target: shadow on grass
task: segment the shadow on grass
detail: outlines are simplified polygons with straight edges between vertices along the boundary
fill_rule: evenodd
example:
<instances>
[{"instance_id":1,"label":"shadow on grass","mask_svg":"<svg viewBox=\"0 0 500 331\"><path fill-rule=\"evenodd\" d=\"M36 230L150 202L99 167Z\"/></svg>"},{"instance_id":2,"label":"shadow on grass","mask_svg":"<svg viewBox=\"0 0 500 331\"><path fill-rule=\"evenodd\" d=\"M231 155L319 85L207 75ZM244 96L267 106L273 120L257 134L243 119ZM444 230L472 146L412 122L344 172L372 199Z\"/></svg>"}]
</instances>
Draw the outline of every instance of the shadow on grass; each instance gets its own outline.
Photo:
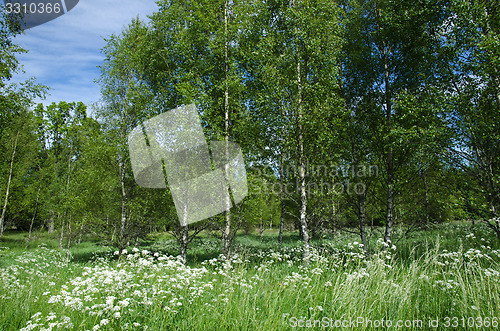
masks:
<instances>
[{"instance_id":1,"label":"shadow on grass","mask_svg":"<svg viewBox=\"0 0 500 331\"><path fill-rule=\"evenodd\" d=\"M0 246L15 250L30 250L38 248L40 245L44 245L48 248L58 248L58 241L55 241L53 235L48 234L44 232L43 233L37 232L33 232L29 244L27 240L29 233L18 230L8 230L4 232L4 234L0 240Z\"/></svg>"},{"instance_id":2,"label":"shadow on grass","mask_svg":"<svg viewBox=\"0 0 500 331\"><path fill-rule=\"evenodd\" d=\"M73 257L72 261L78 263L86 263L90 262L95 258L105 257L109 257L110 253L109 251L98 251L94 250L90 251L91 250L86 250L84 251L75 251L77 252L72 251L72 255Z\"/></svg>"},{"instance_id":3,"label":"shadow on grass","mask_svg":"<svg viewBox=\"0 0 500 331\"><path fill-rule=\"evenodd\" d=\"M220 252L213 252L215 251L208 252L203 252L193 251L187 255L187 264L190 266L195 267L199 266L200 263L206 260L217 258L219 256Z\"/></svg>"}]
</instances>

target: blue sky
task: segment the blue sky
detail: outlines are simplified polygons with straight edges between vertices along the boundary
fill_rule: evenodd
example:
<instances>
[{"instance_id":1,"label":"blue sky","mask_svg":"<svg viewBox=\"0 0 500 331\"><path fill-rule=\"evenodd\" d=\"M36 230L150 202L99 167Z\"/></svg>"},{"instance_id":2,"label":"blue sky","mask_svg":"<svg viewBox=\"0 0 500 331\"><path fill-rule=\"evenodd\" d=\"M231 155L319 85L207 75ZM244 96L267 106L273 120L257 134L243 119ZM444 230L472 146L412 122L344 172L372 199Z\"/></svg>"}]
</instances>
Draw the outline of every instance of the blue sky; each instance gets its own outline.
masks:
<instances>
[{"instance_id":1,"label":"blue sky","mask_svg":"<svg viewBox=\"0 0 500 331\"><path fill-rule=\"evenodd\" d=\"M156 11L157 6L154 0L81 0L74 9L62 16L42 25L26 30L23 35L18 36L14 39L16 43L30 52L17 56L26 73L15 76L13 82L20 82L32 77L36 77L38 83L51 87L50 93L45 100L35 100L47 105L53 102L66 101L81 101L88 105L100 100L100 93L99 86L93 81L99 77L98 65L102 64L104 57L100 51L105 45L104 38L114 33L119 34L125 26L138 16L142 20L147 20L147 16Z\"/></svg>"}]
</instances>

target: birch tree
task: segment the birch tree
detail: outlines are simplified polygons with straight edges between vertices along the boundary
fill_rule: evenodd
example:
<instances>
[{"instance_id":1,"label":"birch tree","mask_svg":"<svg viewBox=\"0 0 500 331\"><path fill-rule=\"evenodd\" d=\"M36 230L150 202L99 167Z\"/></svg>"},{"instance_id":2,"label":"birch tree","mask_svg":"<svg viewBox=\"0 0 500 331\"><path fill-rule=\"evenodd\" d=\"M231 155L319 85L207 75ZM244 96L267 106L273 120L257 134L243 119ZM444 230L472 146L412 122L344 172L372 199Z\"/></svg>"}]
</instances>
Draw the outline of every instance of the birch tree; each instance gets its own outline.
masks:
<instances>
[{"instance_id":1,"label":"birch tree","mask_svg":"<svg viewBox=\"0 0 500 331\"><path fill-rule=\"evenodd\" d=\"M0 161L0 202L1 211L0 218L0 237L2 236L8 211L9 202L13 189L24 190L22 186L27 170L31 167L33 159L36 154L36 136L32 131L35 125L34 116L31 110L32 100L36 97L43 97L46 90L44 86L37 85L33 78L21 84L10 83L11 79L20 72L21 66L17 59L18 55L27 52L13 42L13 38L20 33L18 26L14 26L12 22L3 11L0 15Z\"/></svg>"},{"instance_id":2,"label":"birch tree","mask_svg":"<svg viewBox=\"0 0 500 331\"><path fill-rule=\"evenodd\" d=\"M255 40L251 63L256 63L255 67L249 69L256 81L254 85L255 90L254 101L255 112L263 112L258 118L269 128L266 134L269 138L266 142L271 150L274 150L274 162L280 169L283 165L285 155L290 154L298 179L298 201L300 228L304 245L304 263L308 264L310 255L309 232L307 216L308 212L307 172L306 165L313 159L312 154L320 151L324 153L331 145L324 143L332 133L329 129L327 120L336 108L336 98L334 90L337 82L334 78L338 70L337 61L340 42L339 15L337 8L326 1L308 2L310 1L288 1L266 2L261 4L252 29ZM283 170L280 176L283 180L285 175Z\"/></svg>"},{"instance_id":3,"label":"birch tree","mask_svg":"<svg viewBox=\"0 0 500 331\"><path fill-rule=\"evenodd\" d=\"M113 220L113 231L117 232L113 237L120 251L130 243L130 235L134 234L127 231L133 226L128 206L133 180L127 145L127 140L129 132L147 118L150 95L143 78L145 70L144 45L146 41L147 27L137 19L133 21L119 36L113 35L107 39L107 44L103 49L106 59L101 68L101 75L99 79L103 102L96 110L98 118L103 124L103 131L108 137L108 143L115 148L115 167L119 186L115 188L120 192L120 216L118 224Z\"/></svg>"},{"instance_id":4,"label":"birch tree","mask_svg":"<svg viewBox=\"0 0 500 331\"><path fill-rule=\"evenodd\" d=\"M453 126L456 134L454 144L450 151L454 164L464 171L467 179L465 183L466 197L476 196L478 201L473 203L471 198L465 199L465 207L473 213L473 217L483 220L494 232L500 241L500 128L498 124L500 120L500 47L499 37L500 31L500 9L496 1L473 1L469 2L453 1L453 7L456 14L450 22L448 31L450 43L454 48L456 58L448 63L450 82L449 89L453 108L450 114L453 120Z\"/></svg>"}]
</instances>

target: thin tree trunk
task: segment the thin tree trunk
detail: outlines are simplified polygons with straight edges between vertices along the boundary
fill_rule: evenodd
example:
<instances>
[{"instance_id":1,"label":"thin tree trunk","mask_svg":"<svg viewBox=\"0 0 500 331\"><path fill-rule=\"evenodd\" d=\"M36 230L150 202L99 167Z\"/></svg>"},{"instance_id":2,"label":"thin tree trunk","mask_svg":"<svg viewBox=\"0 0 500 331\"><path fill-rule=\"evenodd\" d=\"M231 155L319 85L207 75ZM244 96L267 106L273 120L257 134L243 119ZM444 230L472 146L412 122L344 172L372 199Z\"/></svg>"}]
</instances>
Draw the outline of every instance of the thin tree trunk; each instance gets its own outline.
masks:
<instances>
[{"instance_id":1,"label":"thin tree trunk","mask_svg":"<svg viewBox=\"0 0 500 331\"><path fill-rule=\"evenodd\" d=\"M392 165L388 166L388 174L387 197L387 201L386 222L384 238L384 242L388 243L391 241L393 224L394 217L393 212L394 214L394 192L393 188L394 184ZM392 153L390 153L391 157L392 159Z\"/></svg>"},{"instance_id":2,"label":"thin tree trunk","mask_svg":"<svg viewBox=\"0 0 500 331\"><path fill-rule=\"evenodd\" d=\"M363 246L365 252L368 252L368 248L366 236L366 230L365 226L366 220L366 214L365 195L363 194L358 194L359 214L359 219L360 235Z\"/></svg>"},{"instance_id":3,"label":"thin tree trunk","mask_svg":"<svg viewBox=\"0 0 500 331\"><path fill-rule=\"evenodd\" d=\"M18 130L16 136L16 137L12 145L13 150L12 152L10 166L8 179L7 184L5 197L1 215L0 218L0 238L3 236L4 226L5 215L8 202L10 186L12 177L14 160L17 148L18 139L20 131L21 130Z\"/></svg>"},{"instance_id":4,"label":"thin tree trunk","mask_svg":"<svg viewBox=\"0 0 500 331\"><path fill-rule=\"evenodd\" d=\"M332 200L332 216L333 230L333 234L335 235L337 231L337 212L335 204L335 195L333 195Z\"/></svg>"},{"instance_id":5,"label":"thin tree trunk","mask_svg":"<svg viewBox=\"0 0 500 331\"><path fill-rule=\"evenodd\" d=\"M67 249L69 254L69 250L71 241L71 233L72 235L71 226L71 218L68 222L68 238Z\"/></svg>"},{"instance_id":6,"label":"thin tree trunk","mask_svg":"<svg viewBox=\"0 0 500 331\"><path fill-rule=\"evenodd\" d=\"M386 222L384 240L386 243L391 241L394 218L394 175L394 159L393 154L392 139L389 138L388 146L388 150L385 156L385 167L387 171L386 202ZM386 106L386 130L390 133L392 126L392 111L391 100L390 79L389 62L388 57L391 49L384 40L381 45L377 45L382 55L382 60L384 67L384 85L385 90L384 93L384 102ZM375 5L375 13L377 21L377 28L381 30L381 28L378 22L380 13L379 9Z\"/></svg>"},{"instance_id":7,"label":"thin tree trunk","mask_svg":"<svg viewBox=\"0 0 500 331\"><path fill-rule=\"evenodd\" d=\"M68 235L68 250L69 248L70 243L71 227L70 223L71 221L71 215L68 211L69 188L70 184L71 164L72 148L72 143L70 146L70 151L68 159L67 181L66 186L66 194L65 207L63 223L65 219L67 219L68 225L69 234ZM62 245L64 230L63 231L64 226L62 226L61 230L60 247L62 250Z\"/></svg>"},{"instance_id":8,"label":"thin tree trunk","mask_svg":"<svg viewBox=\"0 0 500 331\"><path fill-rule=\"evenodd\" d=\"M430 219L430 204L429 191L425 174L423 176L423 181L425 192L425 213L426 211L425 219L425 223L426 227L429 223Z\"/></svg>"},{"instance_id":9,"label":"thin tree trunk","mask_svg":"<svg viewBox=\"0 0 500 331\"><path fill-rule=\"evenodd\" d=\"M368 248L366 234L366 192L359 192L361 193L356 192L357 196L358 203L359 219L359 223L360 235L363 246L365 252L368 252ZM358 173L358 171L355 172Z\"/></svg>"},{"instance_id":10,"label":"thin tree trunk","mask_svg":"<svg viewBox=\"0 0 500 331\"><path fill-rule=\"evenodd\" d=\"M82 235L84 226L83 223L80 228L79 233L78 242L76 243L80 244L82 239Z\"/></svg>"},{"instance_id":11,"label":"thin tree trunk","mask_svg":"<svg viewBox=\"0 0 500 331\"><path fill-rule=\"evenodd\" d=\"M284 222L285 206L285 204L283 200L281 202L281 212L280 219L279 232L279 236L278 241L279 239L279 244L280 248L282 247L283 243Z\"/></svg>"},{"instance_id":12,"label":"thin tree trunk","mask_svg":"<svg viewBox=\"0 0 500 331\"><path fill-rule=\"evenodd\" d=\"M54 212L52 209L50 212L49 222L47 228L49 234L55 233L54 232Z\"/></svg>"},{"instance_id":13,"label":"thin tree trunk","mask_svg":"<svg viewBox=\"0 0 500 331\"><path fill-rule=\"evenodd\" d=\"M303 238L304 249L303 256L303 263L305 266L309 265L310 259L310 250L308 226L306 217L307 207L306 183L305 181L306 171L304 145L303 111L302 86L301 58L299 54L297 61L297 88L298 128L299 159L299 187L301 200L300 215L300 224L301 234ZM297 5L293 0L291 6L295 7ZM298 27L295 28L295 33L298 34Z\"/></svg>"},{"instance_id":14,"label":"thin tree trunk","mask_svg":"<svg viewBox=\"0 0 500 331\"><path fill-rule=\"evenodd\" d=\"M384 238L384 242L388 243L389 242L391 241L393 224L394 216L393 214L394 210L394 205L393 178L392 169L387 169L390 170L388 174L387 199L387 203L386 222Z\"/></svg>"},{"instance_id":15,"label":"thin tree trunk","mask_svg":"<svg viewBox=\"0 0 500 331\"><path fill-rule=\"evenodd\" d=\"M188 227L187 225L182 227L181 244L181 257L184 264L186 264L187 260L187 251L189 242L188 241L189 237L188 236Z\"/></svg>"},{"instance_id":16,"label":"thin tree trunk","mask_svg":"<svg viewBox=\"0 0 500 331\"><path fill-rule=\"evenodd\" d=\"M323 239L324 233L324 220L323 215L320 219L319 226L319 235L321 239Z\"/></svg>"},{"instance_id":17,"label":"thin tree trunk","mask_svg":"<svg viewBox=\"0 0 500 331\"><path fill-rule=\"evenodd\" d=\"M116 231L116 226L113 226L113 232L111 238L111 243L113 243L115 239Z\"/></svg>"},{"instance_id":18,"label":"thin tree trunk","mask_svg":"<svg viewBox=\"0 0 500 331\"><path fill-rule=\"evenodd\" d=\"M285 216L285 199L284 176L284 156L285 134L285 125L284 121L285 117L285 111L282 105L282 118L283 122L282 127L282 148L281 152L280 173L280 178L281 210L280 219L279 234L278 239L280 248L282 247Z\"/></svg>"},{"instance_id":19,"label":"thin tree trunk","mask_svg":"<svg viewBox=\"0 0 500 331\"><path fill-rule=\"evenodd\" d=\"M120 241L121 243L124 239L126 222L126 195L124 179L125 171L125 165L122 159L119 163L119 170L121 189L121 213L120 234Z\"/></svg>"},{"instance_id":20,"label":"thin tree trunk","mask_svg":"<svg viewBox=\"0 0 500 331\"><path fill-rule=\"evenodd\" d=\"M32 231L34 220L36 216L37 209L39 197L40 190L41 188L41 184L38 189L35 203L35 207L34 211L30 225L27 241L26 247L24 248L27 248L29 244L31 239Z\"/></svg>"},{"instance_id":21,"label":"thin tree trunk","mask_svg":"<svg viewBox=\"0 0 500 331\"><path fill-rule=\"evenodd\" d=\"M225 3L224 13L225 41L224 50L225 64L224 62L225 80L224 103L224 115L225 137L225 171L224 175L227 182L229 170L228 158L229 150L229 83L228 85L229 74L228 51L229 53L228 30L228 8L229 4L227 0ZM231 215L230 211L231 203L229 193L226 198L225 225L223 236L224 242L224 254L228 259L230 255L231 237Z\"/></svg>"},{"instance_id":22,"label":"thin tree trunk","mask_svg":"<svg viewBox=\"0 0 500 331\"><path fill-rule=\"evenodd\" d=\"M184 265L187 261L187 253L189 236L187 219L188 215L187 213L188 207L188 205L184 205L184 217L182 221L182 228L180 238L180 248L181 252L180 254Z\"/></svg>"},{"instance_id":23,"label":"thin tree trunk","mask_svg":"<svg viewBox=\"0 0 500 331\"><path fill-rule=\"evenodd\" d=\"M389 149L387 155L387 199L386 203L387 207L386 218L386 223L384 239L386 243L391 241L394 216L393 217L394 209L394 166L392 141L389 141ZM383 49L384 72L385 90L386 118L387 124L387 128L390 132L392 128L392 108L391 103L389 74L388 59L388 50L384 42Z\"/></svg>"},{"instance_id":24,"label":"thin tree trunk","mask_svg":"<svg viewBox=\"0 0 500 331\"><path fill-rule=\"evenodd\" d=\"M59 244L60 249L62 250L63 246L64 230L65 223L63 218L63 220L61 226L61 228ZM58 220L60 218L59 214L58 216Z\"/></svg>"},{"instance_id":25,"label":"thin tree trunk","mask_svg":"<svg viewBox=\"0 0 500 331\"><path fill-rule=\"evenodd\" d=\"M364 189L361 193L356 190L355 189L355 193L357 197L358 219L361 241L363 245L363 249L368 253L368 249L366 235L366 193ZM363 184L361 178L357 177L360 172L360 164L357 147L353 138L351 142L352 160L354 172L354 176L357 184ZM351 116L351 127L354 128L353 120Z\"/></svg>"},{"instance_id":26,"label":"thin tree trunk","mask_svg":"<svg viewBox=\"0 0 500 331\"><path fill-rule=\"evenodd\" d=\"M304 245L303 262L306 266L309 264L310 256L309 235L307 221L306 219L307 205L306 182L305 177L306 173L304 145L303 126L303 113L302 94L301 71L301 63L299 58L297 65L298 98L298 125L299 135L298 139L299 145L299 169L300 191L301 200L300 221Z\"/></svg>"},{"instance_id":27,"label":"thin tree trunk","mask_svg":"<svg viewBox=\"0 0 500 331\"><path fill-rule=\"evenodd\" d=\"M262 240L264 229L264 224L262 214L262 206L260 209L260 237Z\"/></svg>"}]
</instances>

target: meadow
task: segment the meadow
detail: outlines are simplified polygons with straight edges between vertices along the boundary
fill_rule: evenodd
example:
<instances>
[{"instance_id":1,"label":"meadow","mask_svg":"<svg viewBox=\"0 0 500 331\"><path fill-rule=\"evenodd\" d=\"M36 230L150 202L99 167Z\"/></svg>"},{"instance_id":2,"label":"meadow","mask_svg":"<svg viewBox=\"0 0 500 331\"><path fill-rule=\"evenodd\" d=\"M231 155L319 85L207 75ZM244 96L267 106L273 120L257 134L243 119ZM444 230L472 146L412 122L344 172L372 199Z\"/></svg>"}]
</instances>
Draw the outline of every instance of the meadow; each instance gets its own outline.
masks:
<instances>
[{"instance_id":1,"label":"meadow","mask_svg":"<svg viewBox=\"0 0 500 331\"><path fill-rule=\"evenodd\" d=\"M189 251L187 265L182 264L175 242L166 234L153 236L121 253L87 240L66 250L59 250L57 238L39 232L26 247L26 232L7 232L0 243L0 330L241 330L342 329L363 330L402 329L406 330L497 329L500 317L500 250L497 240L483 224L450 223L436 226L424 232L414 232L405 237L401 228L395 237L403 238L389 245L382 243L380 229L371 229L371 255L365 254L358 238L349 234L330 234L314 241L310 266L304 267L301 260L301 243L298 234L288 233L281 249L277 243L277 232L267 230L261 238L258 234L239 234L236 238L231 259L226 259L221 253L220 239L204 234L194 241Z\"/></svg>"}]
</instances>

